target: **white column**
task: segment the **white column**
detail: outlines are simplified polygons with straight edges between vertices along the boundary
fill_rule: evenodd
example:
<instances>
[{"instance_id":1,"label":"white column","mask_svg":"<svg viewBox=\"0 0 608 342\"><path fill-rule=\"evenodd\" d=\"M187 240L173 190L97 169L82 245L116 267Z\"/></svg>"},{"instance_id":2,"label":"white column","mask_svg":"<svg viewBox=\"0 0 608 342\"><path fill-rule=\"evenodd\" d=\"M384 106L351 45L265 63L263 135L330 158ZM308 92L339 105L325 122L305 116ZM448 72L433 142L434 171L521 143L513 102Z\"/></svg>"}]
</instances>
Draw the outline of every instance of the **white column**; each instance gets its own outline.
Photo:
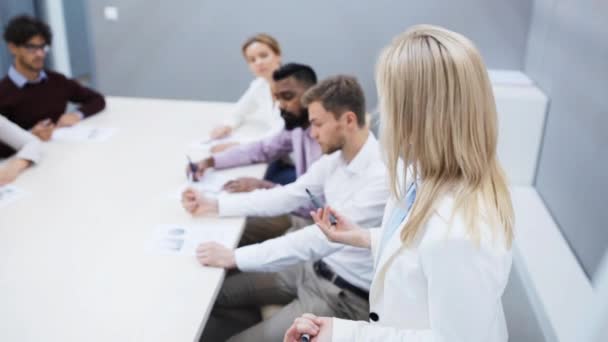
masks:
<instances>
[{"instance_id":1,"label":"white column","mask_svg":"<svg viewBox=\"0 0 608 342\"><path fill-rule=\"evenodd\" d=\"M52 69L61 73L68 77L72 76L70 61L70 57L66 25L63 7L63 0L43 0L44 11L46 14L46 20L53 32L53 41L51 49L53 60Z\"/></svg>"}]
</instances>

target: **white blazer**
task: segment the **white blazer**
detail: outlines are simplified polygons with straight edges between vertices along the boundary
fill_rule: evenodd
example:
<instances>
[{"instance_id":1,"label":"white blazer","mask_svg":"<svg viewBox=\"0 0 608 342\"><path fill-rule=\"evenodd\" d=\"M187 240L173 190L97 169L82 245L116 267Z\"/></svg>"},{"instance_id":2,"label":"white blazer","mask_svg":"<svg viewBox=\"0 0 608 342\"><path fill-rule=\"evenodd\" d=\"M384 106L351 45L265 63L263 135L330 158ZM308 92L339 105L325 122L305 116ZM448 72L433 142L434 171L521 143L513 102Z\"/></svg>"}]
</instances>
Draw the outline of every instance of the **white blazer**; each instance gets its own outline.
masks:
<instances>
[{"instance_id":1,"label":"white blazer","mask_svg":"<svg viewBox=\"0 0 608 342\"><path fill-rule=\"evenodd\" d=\"M480 222L481 241L478 245L470 239L461 215L454 215L450 225L454 203L453 196L446 196L438 202L434 212L412 246L406 247L401 243L400 236L404 222L395 232L381 252L379 248L384 227L371 231L371 247L374 258L375 272L370 291L370 322L352 321L333 318L333 341L350 341L465 342L506 342L508 337L501 299L508 280L512 261L511 250L506 247L503 234ZM387 205L382 225L387 224L396 203L392 199Z\"/></svg>"}]
</instances>

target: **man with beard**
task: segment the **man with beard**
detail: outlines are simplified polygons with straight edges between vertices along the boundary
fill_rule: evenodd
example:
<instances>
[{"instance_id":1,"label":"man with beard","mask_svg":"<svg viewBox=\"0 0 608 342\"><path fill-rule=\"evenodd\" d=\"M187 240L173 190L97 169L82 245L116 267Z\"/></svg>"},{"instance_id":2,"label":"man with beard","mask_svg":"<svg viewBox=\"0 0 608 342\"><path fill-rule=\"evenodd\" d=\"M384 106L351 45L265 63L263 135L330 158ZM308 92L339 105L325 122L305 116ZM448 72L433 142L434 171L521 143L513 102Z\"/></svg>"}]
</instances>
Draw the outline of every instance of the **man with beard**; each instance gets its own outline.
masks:
<instances>
[{"instance_id":1,"label":"man with beard","mask_svg":"<svg viewBox=\"0 0 608 342\"><path fill-rule=\"evenodd\" d=\"M230 273L223 284L202 336L202 341L267 341L279 341L294 319L309 311L321 316L348 317L353 320L366 320L369 313L368 294L373 274L373 259L370 250L337 244L329 242L317 226L311 225L279 237L233 250L216 243L204 243L197 247L197 259L201 265L241 271ZM319 143L325 155L313 164L308 171L294 182L282 187L258 190L242 194L221 194L216 201L187 189L182 198L184 208L195 216L217 214L221 216L274 215L289 211L310 201L307 192L319 198L324 198L329 206L363 227L371 228L380 225L389 191L386 181L387 172L381 157L380 145L365 124L365 103L362 89L354 77L336 76L324 80L303 94L302 103L308 107L311 134ZM261 321L259 305L280 304L286 305L268 320ZM343 229L345 221L341 215L336 218L337 229Z\"/></svg>"},{"instance_id":2,"label":"man with beard","mask_svg":"<svg viewBox=\"0 0 608 342\"><path fill-rule=\"evenodd\" d=\"M281 115L285 123L284 129L274 135L258 141L236 147L213 155L196 163L196 172L191 176L196 180L202 177L205 171L210 168L223 169L257 163L269 162L292 155L297 177L303 175L308 169L321 155L321 150L316 140L311 137L309 125L308 110L301 103L301 97L305 91L314 85L317 80L315 72L310 66L294 63L290 63L282 66L273 73L273 93L279 103ZM311 223L309 212L311 206L305 206L289 215L282 215L270 217L248 217L240 245L245 245L262 241L284 234L291 227L298 228ZM258 189L270 189L279 185L260 179L245 177L228 182L224 187L228 192L248 192ZM190 166L185 168L190 174Z\"/></svg>"},{"instance_id":3,"label":"man with beard","mask_svg":"<svg viewBox=\"0 0 608 342\"><path fill-rule=\"evenodd\" d=\"M106 106L102 95L70 79L59 73L44 69L44 64L52 39L52 34L48 26L43 22L35 18L23 15L13 18L8 24L4 33L4 37L10 52L14 57L14 62L9 69L7 76L0 80L0 113L8 119L22 128L28 130L43 141L49 140L55 127L71 126L83 119L100 111ZM0 144L0 158L8 157L16 151L7 145ZM80 107L74 112L65 113L68 102L78 103Z\"/></svg>"}]
</instances>

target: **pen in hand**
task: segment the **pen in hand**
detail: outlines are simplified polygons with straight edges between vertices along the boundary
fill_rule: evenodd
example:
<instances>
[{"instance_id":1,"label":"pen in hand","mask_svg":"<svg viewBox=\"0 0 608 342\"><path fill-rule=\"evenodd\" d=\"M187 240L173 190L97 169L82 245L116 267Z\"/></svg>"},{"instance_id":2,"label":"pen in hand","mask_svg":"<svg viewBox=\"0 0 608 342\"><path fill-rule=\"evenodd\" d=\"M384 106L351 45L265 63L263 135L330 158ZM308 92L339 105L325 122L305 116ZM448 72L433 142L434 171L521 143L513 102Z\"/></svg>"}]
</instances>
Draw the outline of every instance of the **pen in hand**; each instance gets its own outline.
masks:
<instances>
[{"instance_id":1,"label":"pen in hand","mask_svg":"<svg viewBox=\"0 0 608 342\"><path fill-rule=\"evenodd\" d=\"M196 174L198 167L195 163L194 164L189 156L186 156L188 161L189 167L190 168L192 181L196 182L199 180L196 178Z\"/></svg>"},{"instance_id":2,"label":"pen in hand","mask_svg":"<svg viewBox=\"0 0 608 342\"><path fill-rule=\"evenodd\" d=\"M311 200L314 205L317 209L322 208L323 208L323 205L317 197L312 194L309 190L310 189L305 189ZM329 215L329 220L331 225L334 226L337 224L337 221L334 215L330 212Z\"/></svg>"},{"instance_id":3,"label":"pen in hand","mask_svg":"<svg viewBox=\"0 0 608 342\"><path fill-rule=\"evenodd\" d=\"M300 342L310 342L310 336L307 334L302 334L300 338Z\"/></svg>"}]
</instances>

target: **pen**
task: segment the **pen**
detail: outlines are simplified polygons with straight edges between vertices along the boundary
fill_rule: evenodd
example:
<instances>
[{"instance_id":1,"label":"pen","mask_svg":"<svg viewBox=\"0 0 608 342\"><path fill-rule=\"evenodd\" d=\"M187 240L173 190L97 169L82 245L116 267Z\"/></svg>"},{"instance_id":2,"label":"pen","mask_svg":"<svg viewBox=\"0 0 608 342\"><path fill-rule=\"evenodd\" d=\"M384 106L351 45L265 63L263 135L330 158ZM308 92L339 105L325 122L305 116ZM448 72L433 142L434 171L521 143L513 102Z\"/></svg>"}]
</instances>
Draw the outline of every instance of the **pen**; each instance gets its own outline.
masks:
<instances>
[{"instance_id":1,"label":"pen","mask_svg":"<svg viewBox=\"0 0 608 342\"><path fill-rule=\"evenodd\" d=\"M307 334L302 334L300 338L300 342L310 342L310 336Z\"/></svg>"},{"instance_id":2,"label":"pen","mask_svg":"<svg viewBox=\"0 0 608 342\"><path fill-rule=\"evenodd\" d=\"M307 188L305 189L311 200L317 209L322 208L323 208L323 206L319 199L310 192ZM332 226L337 224L337 221L333 214L330 213L329 215L329 219L330 223Z\"/></svg>"},{"instance_id":3,"label":"pen","mask_svg":"<svg viewBox=\"0 0 608 342\"><path fill-rule=\"evenodd\" d=\"M192 162L191 158L188 156L186 156L188 161L190 170L192 174L192 180L194 181L198 181L195 179L195 175L197 170L197 166L196 164Z\"/></svg>"}]
</instances>

